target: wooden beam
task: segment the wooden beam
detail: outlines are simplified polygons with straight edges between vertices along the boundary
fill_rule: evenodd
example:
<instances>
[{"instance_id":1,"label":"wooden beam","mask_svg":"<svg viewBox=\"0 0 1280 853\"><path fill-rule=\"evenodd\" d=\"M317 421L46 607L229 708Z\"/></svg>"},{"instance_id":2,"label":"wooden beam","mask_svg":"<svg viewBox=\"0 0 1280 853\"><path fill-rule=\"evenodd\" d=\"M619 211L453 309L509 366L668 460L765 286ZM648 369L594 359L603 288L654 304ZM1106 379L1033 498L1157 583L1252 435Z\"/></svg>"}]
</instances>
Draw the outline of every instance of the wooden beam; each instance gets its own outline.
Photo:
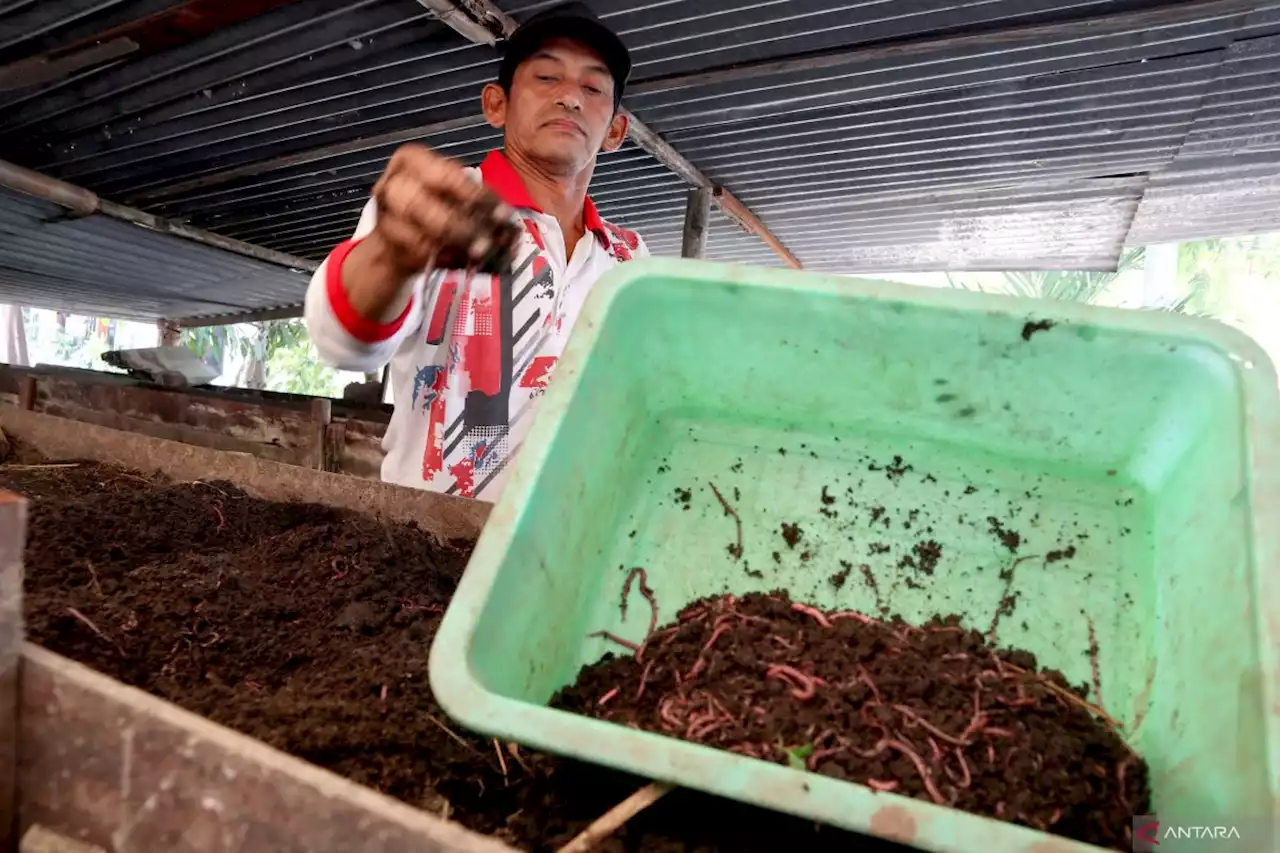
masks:
<instances>
[{"instance_id":1,"label":"wooden beam","mask_svg":"<svg viewBox=\"0 0 1280 853\"><path fill-rule=\"evenodd\" d=\"M304 312L304 304L298 303L293 305L228 314L198 316L182 318L173 322L183 328L194 328L283 319L292 319L302 317Z\"/></svg>"},{"instance_id":2,"label":"wooden beam","mask_svg":"<svg viewBox=\"0 0 1280 853\"><path fill-rule=\"evenodd\" d=\"M712 192L706 188L696 187L689 190L687 202L682 245L682 258L700 259L704 257L707 243L707 234Z\"/></svg>"},{"instance_id":3,"label":"wooden beam","mask_svg":"<svg viewBox=\"0 0 1280 853\"><path fill-rule=\"evenodd\" d=\"M802 269L803 265L749 209L729 191L722 187L717 187L714 192L714 197L720 209L744 230L759 237L783 260L794 269Z\"/></svg>"},{"instance_id":4,"label":"wooden beam","mask_svg":"<svg viewBox=\"0 0 1280 853\"><path fill-rule=\"evenodd\" d=\"M473 43L495 45L497 36L475 20L462 9L449 0L418 0L419 4L431 11L445 24Z\"/></svg>"}]
</instances>

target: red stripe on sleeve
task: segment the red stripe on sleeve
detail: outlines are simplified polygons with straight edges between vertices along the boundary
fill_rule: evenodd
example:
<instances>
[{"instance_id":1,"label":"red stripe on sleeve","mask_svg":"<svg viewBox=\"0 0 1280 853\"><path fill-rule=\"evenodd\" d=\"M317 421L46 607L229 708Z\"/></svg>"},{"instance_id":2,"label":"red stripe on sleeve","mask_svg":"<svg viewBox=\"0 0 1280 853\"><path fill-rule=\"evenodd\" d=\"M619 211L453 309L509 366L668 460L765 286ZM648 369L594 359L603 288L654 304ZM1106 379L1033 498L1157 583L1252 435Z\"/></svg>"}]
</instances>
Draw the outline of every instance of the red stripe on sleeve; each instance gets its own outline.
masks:
<instances>
[{"instance_id":1,"label":"red stripe on sleeve","mask_svg":"<svg viewBox=\"0 0 1280 853\"><path fill-rule=\"evenodd\" d=\"M412 298L399 317L388 323L378 323L363 316L351 305L342 282L342 267L347 257L361 240L353 239L340 244L329 256L326 271L326 292L331 309L341 326L355 339L365 343L376 343L389 339L403 326L412 307Z\"/></svg>"}]
</instances>

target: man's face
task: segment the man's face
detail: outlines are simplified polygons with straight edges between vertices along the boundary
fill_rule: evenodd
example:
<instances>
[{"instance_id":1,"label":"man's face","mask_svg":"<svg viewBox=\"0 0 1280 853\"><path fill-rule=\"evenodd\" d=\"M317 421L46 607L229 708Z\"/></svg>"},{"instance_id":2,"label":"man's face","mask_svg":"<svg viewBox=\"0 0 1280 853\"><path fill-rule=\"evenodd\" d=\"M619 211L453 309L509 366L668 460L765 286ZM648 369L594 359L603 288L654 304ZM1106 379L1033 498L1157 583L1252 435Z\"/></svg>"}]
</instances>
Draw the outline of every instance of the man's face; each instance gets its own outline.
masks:
<instances>
[{"instance_id":1,"label":"man's face","mask_svg":"<svg viewBox=\"0 0 1280 853\"><path fill-rule=\"evenodd\" d=\"M491 123L504 128L508 145L518 148L523 154L563 174L576 174L589 165L599 150L615 150L627 133L625 120L614 115L614 81L603 59L589 47L569 39L557 38L548 41L517 68L509 94L504 98L495 98L502 90L495 86L487 87L485 95L486 112Z\"/></svg>"}]
</instances>

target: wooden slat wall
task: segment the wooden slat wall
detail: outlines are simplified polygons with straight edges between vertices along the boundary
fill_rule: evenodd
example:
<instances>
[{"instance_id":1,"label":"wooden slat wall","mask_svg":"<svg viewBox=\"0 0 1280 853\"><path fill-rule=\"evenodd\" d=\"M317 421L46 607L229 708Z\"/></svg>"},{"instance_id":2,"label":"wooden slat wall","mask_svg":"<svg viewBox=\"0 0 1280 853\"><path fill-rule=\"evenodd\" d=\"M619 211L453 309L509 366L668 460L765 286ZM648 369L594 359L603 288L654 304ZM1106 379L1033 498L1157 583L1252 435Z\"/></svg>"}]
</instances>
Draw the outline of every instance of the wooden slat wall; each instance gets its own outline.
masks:
<instances>
[{"instance_id":1,"label":"wooden slat wall","mask_svg":"<svg viewBox=\"0 0 1280 853\"><path fill-rule=\"evenodd\" d=\"M319 398L238 390L173 389L142 383L117 374L54 368L22 368L0 365L0 406L22 407L71 420L224 451L246 453L281 463L316 468L371 479L379 479L382 456L381 444L391 412L387 406L367 406L334 399L331 404L331 420L326 426L313 413L313 402Z\"/></svg>"}]
</instances>

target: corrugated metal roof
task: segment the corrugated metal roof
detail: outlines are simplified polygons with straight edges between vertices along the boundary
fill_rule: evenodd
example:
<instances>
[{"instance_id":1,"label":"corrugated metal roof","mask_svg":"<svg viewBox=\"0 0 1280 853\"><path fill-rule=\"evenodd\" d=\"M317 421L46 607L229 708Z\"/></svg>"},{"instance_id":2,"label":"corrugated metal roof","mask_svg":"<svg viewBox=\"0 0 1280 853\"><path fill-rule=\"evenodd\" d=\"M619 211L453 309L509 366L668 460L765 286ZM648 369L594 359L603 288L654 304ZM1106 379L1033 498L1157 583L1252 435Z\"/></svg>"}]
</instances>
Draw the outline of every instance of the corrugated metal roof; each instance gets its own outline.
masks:
<instances>
[{"instance_id":1,"label":"corrugated metal roof","mask_svg":"<svg viewBox=\"0 0 1280 853\"><path fill-rule=\"evenodd\" d=\"M269 308L299 303L311 272L282 267L144 228L100 213L74 218L56 204L0 188L0 302L32 303L31 295L40 294L39 303L75 312L142 319L228 314L244 311L244 307Z\"/></svg>"},{"instance_id":2,"label":"corrugated metal roof","mask_svg":"<svg viewBox=\"0 0 1280 853\"><path fill-rule=\"evenodd\" d=\"M1175 3L1144 0L598 0L593 4L631 45L636 63L628 106L703 172L747 204L808 267L842 272L943 268L1099 268L1113 265L1123 244L1280 227L1280 151L1268 142L1280 61L1272 35L1280 33L1280 0ZM123 202L270 248L316 260L351 231L370 186L396 144L411 136L472 164L497 143L497 134L478 117L477 89L495 73L493 49L469 44L411 0L277 0L276 7L180 45L108 64L40 88L0 93L0 155ZM648 153L631 145L601 159L591 190L606 216L641 231L655 252L678 254L687 186ZM708 240L709 258L778 264L768 247L717 213ZM108 9L117 21L157 0L115 0L74 19L79 35ZM499 0L517 19L550 4ZM66 23L40 30L43 45L71 26ZM0 16L0 44L4 38L16 12Z\"/></svg>"},{"instance_id":3,"label":"corrugated metal roof","mask_svg":"<svg viewBox=\"0 0 1280 853\"><path fill-rule=\"evenodd\" d=\"M1230 46L1209 94L1205 97L1185 141L1171 165L1153 177L1128 239L1135 244L1201 239L1229 234L1255 233L1280 230L1280 169L1275 168L1280 155L1280 37L1246 40Z\"/></svg>"}]
</instances>

